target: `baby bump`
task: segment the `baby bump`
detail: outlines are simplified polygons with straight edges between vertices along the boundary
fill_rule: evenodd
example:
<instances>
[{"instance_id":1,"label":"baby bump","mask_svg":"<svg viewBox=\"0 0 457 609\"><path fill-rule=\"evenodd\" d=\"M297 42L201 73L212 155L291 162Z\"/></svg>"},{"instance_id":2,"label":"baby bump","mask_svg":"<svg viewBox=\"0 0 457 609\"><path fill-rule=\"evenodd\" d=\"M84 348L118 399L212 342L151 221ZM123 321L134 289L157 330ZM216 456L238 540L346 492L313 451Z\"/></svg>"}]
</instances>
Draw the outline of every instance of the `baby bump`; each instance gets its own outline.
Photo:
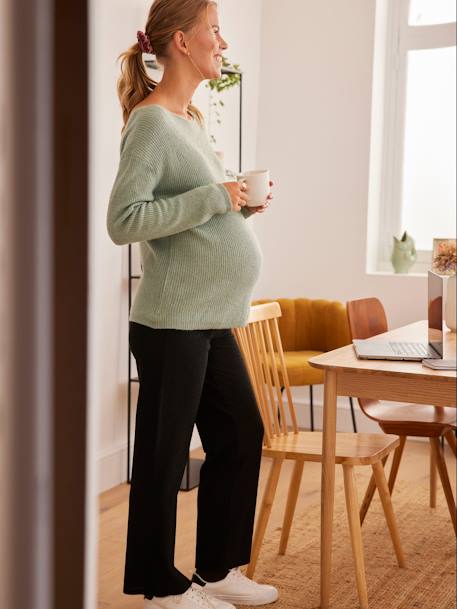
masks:
<instances>
[{"instance_id":1,"label":"baby bump","mask_svg":"<svg viewBox=\"0 0 457 609\"><path fill-rule=\"evenodd\" d=\"M248 226L248 222L239 212L228 212L227 214L214 216L210 221L201 226L174 236L180 240L172 244L172 256L180 267L177 257L182 258L183 267L190 269L190 275L181 277L183 281L195 280L198 284L204 276L208 282L213 282L216 290L224 283L228 287L251 290L259 276L262 262L262 252L256 236L252 229Z\"/></svg>"}]
</instances>

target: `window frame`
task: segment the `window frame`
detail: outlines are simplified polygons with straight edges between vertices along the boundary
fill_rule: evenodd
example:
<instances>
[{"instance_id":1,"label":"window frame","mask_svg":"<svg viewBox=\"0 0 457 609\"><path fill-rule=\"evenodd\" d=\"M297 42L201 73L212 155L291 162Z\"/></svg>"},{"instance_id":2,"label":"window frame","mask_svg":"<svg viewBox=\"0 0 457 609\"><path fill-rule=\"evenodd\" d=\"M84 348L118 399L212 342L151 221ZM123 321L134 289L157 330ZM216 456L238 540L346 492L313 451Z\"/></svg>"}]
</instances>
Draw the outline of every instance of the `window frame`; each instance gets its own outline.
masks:
<instances>
[{"instance_id":1,"label":"window frame","mask_svg":"<svg viewBox=\"0 0 457 609\"><path fill-rule=\"evenodd\" d=\"M400 237L401 227L406 108L406 95L408 68L408 52L414 50L446 48L456 46L456 22L432 25L409 25L410 0L378 0L377 6L375 44L375 59L373 75L373 105L371 134L372 138L370 170L370 207L378 210L371 222L376 222L377 230L368 231L372 238L371 249L372 255L367 257L368 271L393 272L390 261L393 235ZM432 243L430 249L417 251L417 260L410 272L414 273L424 273L431 267ZM378 173L379 184L374 189L371 182L376 180L374 172ZM376 87L375 79L380 79L381 86ZM381 100L376 100L376 96L382 96Z\"/></svg>"}]
</instances>

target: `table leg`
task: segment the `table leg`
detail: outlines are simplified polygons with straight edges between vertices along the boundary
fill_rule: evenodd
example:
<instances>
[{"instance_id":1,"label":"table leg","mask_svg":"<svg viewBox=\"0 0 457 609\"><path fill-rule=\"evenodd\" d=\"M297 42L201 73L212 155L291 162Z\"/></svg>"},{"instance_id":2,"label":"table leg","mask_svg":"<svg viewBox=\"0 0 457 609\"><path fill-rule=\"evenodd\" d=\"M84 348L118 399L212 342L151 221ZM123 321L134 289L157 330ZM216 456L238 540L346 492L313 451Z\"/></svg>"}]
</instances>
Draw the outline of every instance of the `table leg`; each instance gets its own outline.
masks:
<instances>
[{"instance_id":1,"label":"table leg","mask_svg":"<svg viewBox=\"0 0 457 609\"><path fill-rule=\"evenodd\" d=\"M337 375L335 370L325 370L324 393L323 441L322 452L322 475L321 498L321 609L329 609L330 603L330 591L332 544L335 474L336 425Z\"/></svg>"}]
</instances>

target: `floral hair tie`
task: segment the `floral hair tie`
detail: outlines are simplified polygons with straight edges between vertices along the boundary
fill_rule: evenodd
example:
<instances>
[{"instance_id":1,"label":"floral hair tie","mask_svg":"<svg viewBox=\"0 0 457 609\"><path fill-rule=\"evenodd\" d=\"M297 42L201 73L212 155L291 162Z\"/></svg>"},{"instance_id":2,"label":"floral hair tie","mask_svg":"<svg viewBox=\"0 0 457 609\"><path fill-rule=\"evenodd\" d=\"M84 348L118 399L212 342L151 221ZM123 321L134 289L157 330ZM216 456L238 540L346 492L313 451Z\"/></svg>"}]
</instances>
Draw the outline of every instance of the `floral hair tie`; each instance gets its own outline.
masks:
<instances>
[{"instance_id":1,"label":"floral hair tie","mask_svg":"<svg viewBox=\"0 0 457 609\"><path fill-rule=\"evenodd\" d=\"M140 49L143 53L152 54L153 54L153 49L148 35L142 31L138 31L137 34L137 38Z\"/></svg>"}]
</instances>

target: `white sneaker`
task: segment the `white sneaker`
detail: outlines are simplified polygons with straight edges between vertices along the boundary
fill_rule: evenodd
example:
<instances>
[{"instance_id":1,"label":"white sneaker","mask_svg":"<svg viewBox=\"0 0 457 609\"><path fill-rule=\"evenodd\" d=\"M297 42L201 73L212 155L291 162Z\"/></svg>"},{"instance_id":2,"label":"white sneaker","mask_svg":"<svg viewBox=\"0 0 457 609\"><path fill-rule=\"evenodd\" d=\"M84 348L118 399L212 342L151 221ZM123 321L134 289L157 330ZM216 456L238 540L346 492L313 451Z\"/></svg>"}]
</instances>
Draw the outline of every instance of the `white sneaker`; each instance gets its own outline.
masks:
<instances>
[{"instance_id":1,"label":"white sneaker","mask_svg":"<svg viewBox=\"0 0 457 609\"><path fill-rule=\"evenodd\" d=\"M259 584L248 578L241 572L238 567L229 571L228 575L223 580L216 582L207 582L203 589L210 598L214 598L237 605L248 605L255 606L269 604L274 602L280 597L277 589L271 585Z\"/></svg>"},{"instance_id":2,"label":"white sneaker","mask_svg":"<svg viewBox=\"0 0 457 609\"><path fill-rule=\"evenodd\" d=\"M194 582L194 586L201 590L208 596L210 600L213 604L216 609L236 609L236 607L232 604L219 599L213 596L208 592L205 592L205 589L205 588Z\"/></svg>"},{"instance_id":3,"label":"white sneaker","mask_svg":"<svg viewBox=\"0 0 457 609\"><path fill-rule=\"evenodd\" d=\"M144 609L236 609L231 605L224 602L221 606L219 601L208 596L201 586L197 584L192 584L190 588L184 593L180 595L173 595L162 597L154 597L151 599L145 599L144 604Z\"/></svg>"}]
</instances>

